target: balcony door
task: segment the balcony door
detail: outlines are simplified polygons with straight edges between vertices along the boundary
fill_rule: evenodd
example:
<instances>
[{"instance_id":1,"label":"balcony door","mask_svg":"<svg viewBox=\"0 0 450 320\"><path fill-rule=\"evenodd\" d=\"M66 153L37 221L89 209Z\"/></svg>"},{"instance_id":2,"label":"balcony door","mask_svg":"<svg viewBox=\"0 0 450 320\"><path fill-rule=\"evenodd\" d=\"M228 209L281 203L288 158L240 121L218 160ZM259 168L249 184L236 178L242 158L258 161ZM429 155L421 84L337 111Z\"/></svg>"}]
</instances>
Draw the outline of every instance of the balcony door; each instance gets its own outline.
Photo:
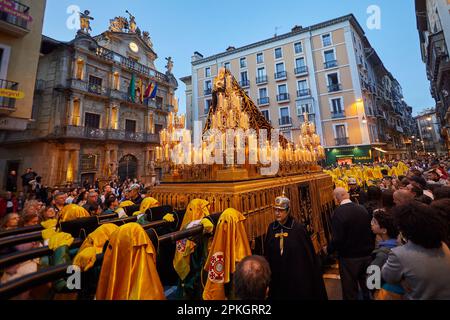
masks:
<instances>
[{"instance_id":1,"label":"balcony door","mask_svg":"<svg viewBox=\"0 0 450 320\"><path fill-rule=\"evenodd\" d=\"M120 178L121 181L123 181L129 178L129 179L133 179L137 177L137 172L138 164L137 159L135 156L131 155L125 155L119 162L118 174Z\"/></svg>"},{"instance_id":2,"label":"balcony door","mask_svg":"<svg viewBox=\"0 0 450 320\"><path fill-rule=\"evenodd\" d=\"M90 75L89 77L89 81L88 88L89 92L95 93L98 94L102 94L102 78Z\"/></svg>"},{"instance_id":3,"label":"balcony door","mask_svg":"<svg viewBox=\"0 0 450 320\"><path fill-rule=\"evenodd\" d=\"M100 115L86 112L85 115L85 127L90 128L99 129L100 127Z\"/></svg>"},{"instance_id":4,"label":"balcony door","mask_svg":"<svg viewBox=\"0 0 450 320\"><path fill-rule=\"evenodd\" d=\"M160 124L156 124L154 125L155 129L155 134L159 134L161 130L162 131L163 130L163 126Z\"/></svg>"},{"instance_id":5,"label":"balcony door","mask_svg":"<svg viewBox=\"0 0 450 320\"><path fill-rule=\"evenodd\" d=\"M328 68L330 68L336 66L336 58L334 50L329 50L324 52L325 63L325 67Z\"/></svg>"},{"instance_id":6,"label":"balcony door","mask_svg":"<svg viewBox=\"0 0 450 320\"><path fill-rule=\"evenodd\" d=\"M125 131L128 133L135 133L136 131L136 121L134 120L130 120L126 119L125 124Z\"/></svg>"},{"instance_id":7,"label":"balcony door","mask_svg":"<svg viewBox=\"0 0 450 320\"><path fill-rule=\"evenodd\" d=\"M280 108L280 121L279 125L288 125L292 122L290 122L289 109L288 107L282 107L284 108Z\"/></svg>"},{"instance_id":8,"label":"balcony door","mask_svg":"<svg viewBox=\"0 0 450 320\"><path fill-rule=\"evenodd\" d=\"M328 85L331 87L334 87L339 85L339 81L338 74L336 73L332 73L327 76L328 81Z\"/></svg>"},{"instance_id":9,"label":"balcony door","mask_svg":"<svg viewBox=\"0 0 450 320\"><path fill-rule=\"evenodd\" d=\"M335 98L337 99L332 99L331 102L332 106L332 110L331 110L333 114L338 115L342 114L343 112L342 99L340 98Z\"/></svg>"},{"instance_id":10,"label":"balcony door","mask_svg":"<svg viewBox=\"0 0 450 320\"><path fill-rule=\"evenodd\" d=\"M266 73L265 68L258 68L257 71L257 77L260 79L264 78L266 75Z\"/></svg>"},{"instance_id":11,"label":"balcony door","mask_svg":"<svg viewBox=\"0 0 450 320\"><path fill-rule=\"evenodd\" d=\"M335 128L336 135L336 139L340 142L345 141L347 137L347 135L345 125L336 125Z\"/></svg>"},{"instance_id":12,"label":"balcony door","mask_svg":"<svg viewBox=\"0 0 450 320\"><path fill-rule=\"evenodd\" d=\"M307 80L301 80L297 82L297 85L299 93L301 93L301 95L306 95L309 90L309 89L308 85Z\"/></svg>"}]
</instances>

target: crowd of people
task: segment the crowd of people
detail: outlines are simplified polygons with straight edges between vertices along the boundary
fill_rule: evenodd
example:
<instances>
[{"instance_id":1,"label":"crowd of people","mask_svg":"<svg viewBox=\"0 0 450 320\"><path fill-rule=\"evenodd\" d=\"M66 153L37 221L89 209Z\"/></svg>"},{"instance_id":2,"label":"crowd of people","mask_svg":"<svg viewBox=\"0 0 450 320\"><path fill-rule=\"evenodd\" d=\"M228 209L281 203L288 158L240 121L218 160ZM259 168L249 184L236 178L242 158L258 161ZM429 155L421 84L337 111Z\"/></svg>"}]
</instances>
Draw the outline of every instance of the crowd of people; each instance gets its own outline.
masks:
<instances>
[{"instance_id":1,"label":"crowd of people","mask_svg":"<svg viewBox=\"0 0 450 320\"><path fill-rule=\"evenodd\" d=\"M141 199L149 193L150 187L146 187L136 179L127 179L120 184L117 179L100 188L98 179L91 183L85 180L80 187L73 187L69 185L62 187L55 187L51 188L42 184L42 178L33 171L32 168L28 168L22 177L22 191L17 192L17 181L16 172L12 171L9 176L6 191L0 193L0 231L20 227L36 224L51 219L58 218L58 214L65 205L74 204L81 206L93 215L110 214L118 211L120 217L124 215L123 210L119 210L121 203L127 200L132 200L137 205L141 204Z\"/></svg>"},{"instance_id":2,"label":"crowd of people","mask_svg":"<svg viewBox=\"0 0 450 320\"><path fill-rule=\"evenodd\" d=\"M203 293L203 299L210 299L231 297L248 300L253 299L262 300L305 299L324 300L328 298L320 255L337 259L342 290L342 298L346 300L367 299L387 300L402 299L450 299L450 162L448 158L364 165L340 166L326 170L332 177L335 186L333 193L336 208L330 218L331 238L320 254L315 249L306 228L292 216L290 201L284 194L275 199L274 210L275 221L268 226L264 241L263 256L252 256L243 225L244 216L230 207L220 217L217 227L205 218L208 214L208 201L193 199L186 209L181 229L194 225L199 221L210 234L214 228L214 240L208 246L190 239L177 242L173 267L180 277L180 286L184 293L197 288L204 265L208 271L208 281ZM127 180L121 184L114 180L100 189L98 182L91 185L86 181L81 188L57 188L41 193L41 178L29 168L25 175L29 187L16 197L11 187L0 199L1 230L41 224L55 226L51 222L65 219L71 213L74 217L116 214L120 218L142 214L148 207L159 205L150 195L150 190L135 180ZM154 261L154 249L147 236L140 235L136 241L144 241L149 247L142 252L142 258L147 262L136 264L145 269L142 273L156 281L152 288L135 296L114 292L116 288L110 287L110 277L118 277L111 271L100 276L97 298L165 298L159 279L155 280L155 266L148 261ZM84 240L93 245L96 232L101 235L102 243L95 249L83 244L74 260L83 270L92 265L96 254L104 252L105 231L96 231ZM119 248L129 241L130 231L135 236L143 232L143 228L127 223L123 227L109 226L110 254L115 255L115 243ZM4 283L38 270L34 260L2 270L0 283ZM226 295L227 289L216 289L220 278L233 279L233 295ZM50 231L48 247L55 243L68 243L70 237ZM43 246L42 241L15 246L14 251L21 251ZM106 251L104 260L114 265L102 266L114 271L121 262L112 258ZM218 263L228 266L224 275ZM123 239L114 241L112 234ZM0 254L8 253L11 248L6 248ZM233 261L224 252L232 253Z\"/></svg>"},{"instance_id":3,"label":"crowd of people","mask_svg":"<svg viewBox=\"0 0 450 320\"><path fill-rule=\"evenodd\" d=\"M450 299L450 235L450 162L448 158L441 158L365 166L361 165L338 167L328 171L332 176L335 184L334 196L337 207L331 219L333 239L324 251L329 254L336 253L339 261L339 267L344 299L370 298L381 299ZM370 292L367 283L367 270L368 266L378 266L381 271L381 288L375 292Z\"/></svg>"}]
</instances>

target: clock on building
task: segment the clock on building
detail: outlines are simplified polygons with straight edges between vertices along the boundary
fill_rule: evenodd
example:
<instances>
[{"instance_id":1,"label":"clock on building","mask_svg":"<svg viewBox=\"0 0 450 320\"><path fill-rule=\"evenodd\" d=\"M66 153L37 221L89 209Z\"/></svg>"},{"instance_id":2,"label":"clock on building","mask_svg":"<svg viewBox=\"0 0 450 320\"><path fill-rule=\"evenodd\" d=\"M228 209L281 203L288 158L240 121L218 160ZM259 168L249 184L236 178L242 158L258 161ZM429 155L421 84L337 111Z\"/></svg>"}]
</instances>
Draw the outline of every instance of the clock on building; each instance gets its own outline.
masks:
<instances>
[{"instance_id":1,"label":"clock on building","mask_svg":"<svg viewBox=\"0 0 450 320\"><path fill-rule=\"evenodd\" d=\"M133 52L137 53L139 50L139 49L138 45L134 42L130 42L129 47Z\"/></svg>"}]
</instances>

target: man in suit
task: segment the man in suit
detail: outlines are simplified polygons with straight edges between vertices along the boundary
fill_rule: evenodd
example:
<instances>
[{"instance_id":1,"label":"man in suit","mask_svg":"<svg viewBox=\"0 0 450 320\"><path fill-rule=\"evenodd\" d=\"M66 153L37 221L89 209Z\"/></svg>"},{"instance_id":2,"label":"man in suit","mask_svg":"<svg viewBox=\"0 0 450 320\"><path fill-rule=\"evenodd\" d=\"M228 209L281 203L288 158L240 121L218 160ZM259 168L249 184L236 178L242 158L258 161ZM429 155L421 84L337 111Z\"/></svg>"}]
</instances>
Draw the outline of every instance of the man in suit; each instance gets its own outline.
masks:
<instances>
[{"instance_id":1,"label":"man in suit","mask_svg":"<svg viewBox=\"0 0 450 320\"><path fill-rule=\"evenodd\" d=\"M339 265L343 297L344 300L356 300L360 289L364 299L369 299L370 295L366 283L366 271L372 259L371 254L374 248L374 237L371 231L371 218L367 211L363 206L353 203L350 199L349 193L343 188L336 188L333 193L335 202L339 205L335 210L331 220L332 230L332 239L327 247L324 248L327 254L332 254L336 252L339 260Z\"/></svg>"}]
</instances>

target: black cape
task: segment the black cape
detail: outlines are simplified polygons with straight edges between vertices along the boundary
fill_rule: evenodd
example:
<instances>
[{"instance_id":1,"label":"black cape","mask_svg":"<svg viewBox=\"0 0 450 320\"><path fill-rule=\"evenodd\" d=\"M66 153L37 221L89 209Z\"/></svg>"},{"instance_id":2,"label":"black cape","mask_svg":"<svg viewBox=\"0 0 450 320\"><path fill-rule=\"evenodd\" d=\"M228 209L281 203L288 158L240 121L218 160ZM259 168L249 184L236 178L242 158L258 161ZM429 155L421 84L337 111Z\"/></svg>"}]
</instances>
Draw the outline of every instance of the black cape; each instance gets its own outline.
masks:
<instances>
[{"instance_id":1,"label":"black cape","mask_svg":"<svg viewBox=\"0 0 450 320\"><path fill-rule=\"evenodd\" d=\"M269 293L269 298L273 300L327 300L327 295L322 275L321 264L318 257L315 252L310 238L304 226L296 221L291 216L283 226L277 220L269 225L265 241L265 256L269 263L271 269L272 275ZM274 237L279 232L288 233L288 237L284 238L284 246L283 255L280 254L280 238Z\"/></svg>"}]
</instances>

